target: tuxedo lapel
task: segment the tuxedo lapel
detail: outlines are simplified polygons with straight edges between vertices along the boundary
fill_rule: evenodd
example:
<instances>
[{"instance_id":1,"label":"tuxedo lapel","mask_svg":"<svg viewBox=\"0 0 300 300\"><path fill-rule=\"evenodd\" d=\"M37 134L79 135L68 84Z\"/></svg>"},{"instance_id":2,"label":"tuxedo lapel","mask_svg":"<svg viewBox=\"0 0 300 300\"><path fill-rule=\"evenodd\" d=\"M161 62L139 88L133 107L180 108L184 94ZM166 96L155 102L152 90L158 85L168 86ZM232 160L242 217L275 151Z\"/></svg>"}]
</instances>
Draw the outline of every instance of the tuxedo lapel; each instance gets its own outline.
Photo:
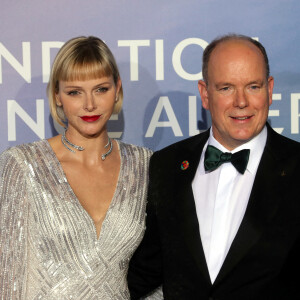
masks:
<instances>
[{"instance_id":1,"label":"tuxedo lapel","mask_svg":"<svg viewBox=\"0 0 300 300\"><path fill-rule=\"evenodd\" d=\"M178 163L178 167L175 171L175 192L177 212L177 218L186 244L196 263L202 272L206 280L210 283L210 279L204 253L201 241L198 220L196 212L195 202L192 187L192 181L195 175L199 162L203 148L209 136L209 130L196 139L195 143L187 144L185 146L179 153L177 159ZM180 166L183 161L189 161L189 167L183 171Z\"/></svg>"},{"instance_id":2,"label":"tuxedo lapel","mask_svg":"<svg viewBox=\"0 0 300 300\"><path fill-rule=\"evenodd\" d=\"M247 253L253 245L257 243L268 223L270 223L277 210L279 201L282 193L281 182L283 180L282 171L282 165L280 162L280 158L276 154L276 149L281 146L273 142L273 133L268 126L268 137L266 146L259 166L257 172L249 200L245 215L235 238L232 244L222 267L214 283L216 285L238 264Z\"/></svg>"}]
</instances>

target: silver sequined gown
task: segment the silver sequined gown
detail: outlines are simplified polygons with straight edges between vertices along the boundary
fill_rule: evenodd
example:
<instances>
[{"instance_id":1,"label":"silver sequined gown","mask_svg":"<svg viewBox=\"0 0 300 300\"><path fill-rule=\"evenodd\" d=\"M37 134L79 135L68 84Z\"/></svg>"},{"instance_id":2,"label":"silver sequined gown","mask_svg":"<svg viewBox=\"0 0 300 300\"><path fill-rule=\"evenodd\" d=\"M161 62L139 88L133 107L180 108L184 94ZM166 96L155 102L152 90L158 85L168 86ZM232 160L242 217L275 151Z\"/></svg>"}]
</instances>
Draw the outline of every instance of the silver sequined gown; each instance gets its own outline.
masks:
<instances>
[{"instance_id":1,"label":"silver sequined gown","mask_svg":"<svg viewBox=\"0 0 300 300\"><path fill-rule=\"evenodd\" d=\"M57 300L72 299L76 300L111 299L130 299L126 279L129 260L142 238L145 228L144 220L148 177L148 164L151 153L148 149L118 142L121 155L121 166L117 187L106 216L98 239L93 221L79 202L67 181L61 166L50 146L46 140L14 147L1 154L0 161L0 300L21 299L53 299Z\"/></svg>"}]
</instances>

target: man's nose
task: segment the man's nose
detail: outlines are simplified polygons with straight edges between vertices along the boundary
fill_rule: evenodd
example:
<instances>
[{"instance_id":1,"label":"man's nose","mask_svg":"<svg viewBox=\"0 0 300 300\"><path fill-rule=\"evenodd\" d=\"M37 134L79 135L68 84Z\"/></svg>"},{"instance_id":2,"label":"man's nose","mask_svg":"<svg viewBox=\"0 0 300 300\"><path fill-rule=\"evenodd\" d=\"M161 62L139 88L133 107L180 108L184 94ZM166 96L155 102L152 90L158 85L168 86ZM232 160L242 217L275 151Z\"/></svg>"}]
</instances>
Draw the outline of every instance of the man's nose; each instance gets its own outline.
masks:
<instances>
[{"instance_id":1,"label":"man's nose","mask_svg":"<svg viewBox=\"0 0 300 300\"><path fill-rule=\"evenodd\" d=\"M235 94L234 105L236 107L243 108L248 106L248 99L246 94L244 90L245 89L237 89Z\"/></svg>"}]
</instances>

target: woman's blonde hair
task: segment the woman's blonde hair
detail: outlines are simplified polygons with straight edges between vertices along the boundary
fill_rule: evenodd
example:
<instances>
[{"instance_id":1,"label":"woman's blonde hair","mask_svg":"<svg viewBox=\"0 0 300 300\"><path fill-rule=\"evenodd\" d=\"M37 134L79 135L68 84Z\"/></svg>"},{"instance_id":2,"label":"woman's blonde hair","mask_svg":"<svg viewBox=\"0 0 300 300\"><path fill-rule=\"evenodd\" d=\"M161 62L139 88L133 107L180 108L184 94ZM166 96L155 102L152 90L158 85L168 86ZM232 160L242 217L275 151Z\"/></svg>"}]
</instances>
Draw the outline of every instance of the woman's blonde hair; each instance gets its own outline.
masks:
<instances>
[{"instance_id":1,"label":"woman's blonde hair","mask_svg":"<svg viewBox=\"0 0 300 300\"><path fill-rule=\"evenodd\" d=\"M112 76L115 84L117 86L120 76L116 62L112 53L106 44L101 39L92 36L86 37L83 36L74 38L66 42L59 51L54 60L47 89L51 115L56 122L63 126L66 121L62 107L58 106L56 102L56 95L59 90L59 81L68 81L81 80L96 79L105 76ZM118 95L118 100L115 105L113 113L119 113L122 107L123 97L123 90L121 85Z\"/></svg>"}]
</instances>

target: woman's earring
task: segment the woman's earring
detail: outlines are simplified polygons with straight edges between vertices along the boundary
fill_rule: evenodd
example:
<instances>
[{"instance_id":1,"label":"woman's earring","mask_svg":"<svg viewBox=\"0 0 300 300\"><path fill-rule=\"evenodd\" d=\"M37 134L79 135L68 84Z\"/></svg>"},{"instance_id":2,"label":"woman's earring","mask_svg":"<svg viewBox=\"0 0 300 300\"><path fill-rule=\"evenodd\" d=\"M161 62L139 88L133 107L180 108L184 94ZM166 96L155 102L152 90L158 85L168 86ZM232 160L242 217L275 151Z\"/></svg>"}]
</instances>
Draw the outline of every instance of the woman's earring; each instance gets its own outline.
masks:
<instances>
[{"instance_id":1,"label":"woman's earring","mask_svg":"<svg viewBox=\"0 0 300 300\"><path fill-rule=\"evenodd\" d=\"M59 96L56 94L55 98L56 102L56 106L60 106L61 108L62 104L59 99Z\"/></svg>"},{"instance_id":2,"label":"woman's earring","mask_svg":"<svg viewBox=\"0 0 300 300\"><path fill-rule=\"evenodd\" d=\"M118 102L118 96L116 96L115 101L116 102Z\"/></svg>"}]
</instances>

